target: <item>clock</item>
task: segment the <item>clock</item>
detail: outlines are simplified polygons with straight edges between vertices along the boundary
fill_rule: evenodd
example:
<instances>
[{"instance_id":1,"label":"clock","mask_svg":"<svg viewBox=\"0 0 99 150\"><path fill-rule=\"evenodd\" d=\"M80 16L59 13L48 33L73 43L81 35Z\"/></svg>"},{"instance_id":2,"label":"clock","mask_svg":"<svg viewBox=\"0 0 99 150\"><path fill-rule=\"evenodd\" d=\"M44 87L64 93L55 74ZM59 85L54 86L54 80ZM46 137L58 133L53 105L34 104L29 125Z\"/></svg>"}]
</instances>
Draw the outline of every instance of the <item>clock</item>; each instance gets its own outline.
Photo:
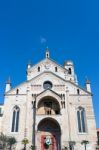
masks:
<instances>
[{"instance_id":1,"label":"clock","mask_svg":"<svg viewBox=\"0 0 99 150\"><path fill-rule=\"evenodd\" d=\"M45 69L49 69L50 67L50 63L48 62L46 62L45 67Z\"/></svg>"},{"instance_id":2,"label":"clock","mask_svg":"<svg viewBox=\"0 0 99 150\"><path fill-rule=\"evenodd\" d=\"M45 69L49 69L50 67L49 63L48 65L47 63L45 66Z\"/></svg>"}]
</instances>

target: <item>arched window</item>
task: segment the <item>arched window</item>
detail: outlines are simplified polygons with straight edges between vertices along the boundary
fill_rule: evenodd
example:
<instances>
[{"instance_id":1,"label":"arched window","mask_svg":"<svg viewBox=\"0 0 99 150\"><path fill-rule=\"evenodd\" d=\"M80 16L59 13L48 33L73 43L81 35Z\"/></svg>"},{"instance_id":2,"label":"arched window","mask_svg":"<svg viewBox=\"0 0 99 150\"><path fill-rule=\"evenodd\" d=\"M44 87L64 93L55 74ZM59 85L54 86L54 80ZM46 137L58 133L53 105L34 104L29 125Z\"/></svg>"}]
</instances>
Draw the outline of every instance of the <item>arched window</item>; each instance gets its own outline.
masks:
<instances>
[{"instance_id":1,"label":"arched window","mask_svg":"<svg viewBox=\"0 0 99 150\"><path fill-rule=\"evenodd\" d=\"M12 127L11 132L18 132L19 126L19 116L20 110L18 106L15 106L13 109L12 123Z\"/></svg>"},{"instance_id":2,"label":"arched window","mask_svg":"<svg viewBox=\"0 0 99 150\"><path fill-rule=\"evenodd\" d=\"M48 54L47 52L47 59L49 55Z\"/></svg>"},{"instance_id":3,"label":"arched window","mask_svg":"<svg viewBox=\"0 0 99 150\"><path fill-rule=\"evenodd\" d=\"M57 67L55 67L55 72L57 72Z\"/></svg>"},{"instance_id":4,"label":"arched window","mask_svg":"<svg viewBox=\"0 0 99 150\"><path fill-rule=\"evenodd\" d=\"M19 93L19 89L17 89L16 92L17 96Z\"/></svg>"},{"instance_id":5,"label":"arched window","mask_svg":"<svg viewBox=\"0 0 99 150\"><path fill-rule=\"evenodd\" d=\"M79 107L77 111L77 115L78 127L78 131L81 132L86 132L85 118L85 109L81 107Z\"/></svg>"},{"instance_id":6,"label":"arched window","mask_svg":"<svg viewBox=\"0 0 99 150\"><path fill-rule=\"evenodd\" d=\"M43 86L45 90L50 89L51 89L53 85L52 86L52 82L48 81L45 81L43 84Z\"/></svg>"},{"instance_id":7,"label":"arched window","mask_svg":"<svg viewBox=\"0 0 99 150\"><path fill-rule=\"evenodd\" d=\"M72 74L71 68L68 69L68 74Z\"/></svg>"},{"instance_id":8,"label":"arched window","mask_svg":"<svg viewBox=\"0 0 99 150\"><path fill-rule=\"evenodd\" d=\"M40 72L40 67L38 67L38 72Z\"/></svg>"},{"instance_id":9,"label":"arched window","mask_svg":"<svg viewBox=\"0 0 99 150\"><path fill-rule=\"evenodd\" d=\"M79 95L80 94L80 90L78 88L77 90L77 94Z\"/></svg>"}]
</instances>

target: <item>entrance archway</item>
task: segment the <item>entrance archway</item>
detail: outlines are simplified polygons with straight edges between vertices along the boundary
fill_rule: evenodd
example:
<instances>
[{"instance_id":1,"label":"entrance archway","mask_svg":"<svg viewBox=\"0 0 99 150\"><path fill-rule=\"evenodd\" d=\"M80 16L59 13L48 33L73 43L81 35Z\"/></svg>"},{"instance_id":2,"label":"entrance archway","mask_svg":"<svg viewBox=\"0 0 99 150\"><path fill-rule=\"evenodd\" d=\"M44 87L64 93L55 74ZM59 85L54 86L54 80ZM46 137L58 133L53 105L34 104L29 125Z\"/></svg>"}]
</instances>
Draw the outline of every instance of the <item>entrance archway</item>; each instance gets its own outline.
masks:
<instances>
[{"instance_id":1,"label":"entrance archway","mask_svg":"<svg viewBox=\"0 0 99 150\"><path fill-rule=\"evenodd\" d=\"M61 148L61 131L59 123L54 119L50 118L45 118L47 119L43 119L38 125L38 131L41 141L40 139L40 143L37 144L40 144L41 150L60 150Z\"/></svg>"}]
</instances>

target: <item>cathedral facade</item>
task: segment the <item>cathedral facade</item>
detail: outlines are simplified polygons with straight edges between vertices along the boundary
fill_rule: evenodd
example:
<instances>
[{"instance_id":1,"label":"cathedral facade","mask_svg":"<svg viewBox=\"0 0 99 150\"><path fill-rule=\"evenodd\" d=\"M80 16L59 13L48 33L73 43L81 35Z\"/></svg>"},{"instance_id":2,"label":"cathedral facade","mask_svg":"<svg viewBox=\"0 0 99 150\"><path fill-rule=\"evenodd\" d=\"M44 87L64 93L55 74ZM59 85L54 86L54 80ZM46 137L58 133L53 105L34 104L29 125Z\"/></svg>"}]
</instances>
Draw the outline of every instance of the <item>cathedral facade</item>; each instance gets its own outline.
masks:
<instances>
[{"instance_id":1,"label":"cathedral facade","mask_svg":"<svg viewBox=\"0 0 99 150\"><path fill-rule=\"evenodd\" d=\"M76 73L75 75L74 65L72 61L65 61L64 66L58 64L50 58L50 54L48 49L46 49L45 57L46 58L39 62L35 65L28 64L27 69L27 80L23 83L14 88L11 87L10 79L7 81L6 86L4 100L4 104L0 108L0 131L9 136L13 136L17 139L16 150L21 150L23 147L22 141L25 137L30 141L27 145L27 149L29 150L31 145L35 146L37 150L84 150L84 144L81 143L84 141L88 141L87 150L95 150L96 144L96 127L93 107L92 100L92 95L91 91L90 82L87 80L84 88L80 87L78 83Z\"/></svg>"}]
</instances>

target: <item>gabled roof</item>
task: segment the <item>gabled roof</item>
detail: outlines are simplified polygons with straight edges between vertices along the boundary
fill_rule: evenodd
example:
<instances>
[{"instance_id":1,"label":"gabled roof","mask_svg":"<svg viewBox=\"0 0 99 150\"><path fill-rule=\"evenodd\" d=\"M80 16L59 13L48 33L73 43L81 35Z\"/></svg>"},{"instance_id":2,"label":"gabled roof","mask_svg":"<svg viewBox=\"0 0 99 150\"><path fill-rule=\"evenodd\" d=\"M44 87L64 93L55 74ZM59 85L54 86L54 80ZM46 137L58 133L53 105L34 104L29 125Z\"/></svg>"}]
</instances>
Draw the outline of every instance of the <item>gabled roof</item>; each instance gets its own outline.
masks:
<instances>
[{"instance_id":1,"label":"gabled roof","mask_svg":"<svg viewBox=\"0 0 99 150\"><path fill-rule=\"evenodd\" d=\"M74 83L69 80L65 80L65 79L59 76L53 72L49 71L45 71L43 72L30 80L28 82L33 80L40 76L44 73L50 73L57 77L65 82L67 82L73 85L82 90L91 95L93 94L89 92L85 89Z\"/></svg>"},{"instance_id":2,"label":"gabled roof","mask_svg":"<svg viewBox=\"0 0 99 150\"><path fill-rule=\"evenodd\" d=\"M45 61L46 60L48 60L53 63L57 65L62 69L65 71L68 69L66 69L61 65L57 63L57 62L50 58L44 58L44 59L35 64L31 66L32 67L27 69L30 70L36 66L37 65Z\"/></svg>"},{"instance_id":3,"label":"gabled roof","mask_svg":"<svg viewBox=\"0 0 99 150\"><path fill-rule=\"evenodd\" d=\"M50 91L61 98L61 96L57 93L54 91L50 89L47 89L43 91L37 95L37 97L42 94L46 92L46 91Z\"/></svg>"},{"instance_id":4,"label":"gabled roof","mask_svg":"<svg viewBox=\"0 0 99 150\"><path fill-rule=\"evenodd\" d=\"M8 93L15 89L24 84L28 83L37 78L43 74L46 73L50 73L60 79L64 81L65 82L67 82L73 85L82 90L86 92L87 94L91 95L93 94L87 91L87 90L83 88L78 85L77 85L69 80L66 80L61 77L50 71L45 71L41 73L35 77L30 80L24 82L14 88L13 88L9 91L5 93L5 95L8 94L10 94Z\"/></svg>"},{"instance_id":5,"label":"gabled roof","mask_svg":"<svg viewBox=\"0 0 99 150\"><path fill-rule=\"evenodd\" d=\"M4 94L7 94L16 88L31 81L32 80L33 80L38 77L44 73L50 73L57 77L66 82L68 82L72 84L78 88L82 89L82 90L91 95L92 95L92 94L78 85L77 85L74 83L68 80L66 80L61 77L50 71L45 71L41 73L35 77L34 77L30 80L24 82L17 86L18 87L13 88L9 91ZM44 58L44 59L34 65L30 68L27 70L30 70L36 66L36 65L41 63L45 61L46 60L48 60L53 63L57 65L65 71L67 70L63 67L63 66L59 64L55 61L50 58Z\"/></svg>"}]
</instances>

